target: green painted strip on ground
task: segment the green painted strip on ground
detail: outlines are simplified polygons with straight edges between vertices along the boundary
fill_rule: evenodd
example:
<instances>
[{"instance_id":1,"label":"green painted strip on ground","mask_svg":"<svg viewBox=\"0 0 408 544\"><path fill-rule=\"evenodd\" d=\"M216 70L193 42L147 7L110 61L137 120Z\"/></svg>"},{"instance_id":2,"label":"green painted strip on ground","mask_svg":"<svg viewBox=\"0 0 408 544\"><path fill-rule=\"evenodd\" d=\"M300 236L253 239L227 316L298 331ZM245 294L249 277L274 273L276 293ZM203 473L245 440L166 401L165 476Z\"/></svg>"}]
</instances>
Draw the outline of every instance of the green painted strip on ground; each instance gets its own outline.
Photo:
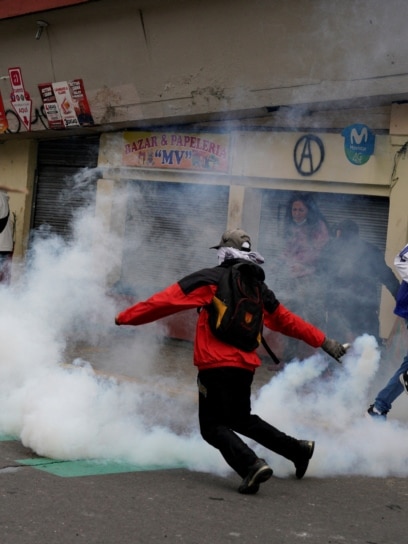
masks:
<instances>
[{"instance_id":1,"label":"green painted strip on ground","mask_svg":"<svg viewBox=\"0 0 408 544\"><path fill-rule=\"evenodd\" d=\"M19 460L15 461L24 465L34 466L39 465L45 465L53 463L62 463L67 461L47 458L41 457L36 457L32 458L28 458L21 460Z\"/></svg>"},{"instance_id":2,"label":"green painted strip on ground","mask_svg":"<svg viewBox=\"0 0 408 544\"><path fill-rule=\"evenodd\" d=\"M4 434L0 433L0 441L13 441L18 440L18 437L7 434Z\"/></svg>"},{"instance_id":3,"label":"green painted strip on ground","mask_svg":"<svg viewBox=\"0 0 408 544\"><path fill-rule=\"evenodd\" d=\"M76 477L114 474L145 471L166 470L178 468L184 468L183 466L145 465L141 466L128 463L111 461L89 460L63 461L45 458L35 458L31 459L16 460L20 464L30 466L57 476L64 477Z\"/></svg>"}]
</instances>

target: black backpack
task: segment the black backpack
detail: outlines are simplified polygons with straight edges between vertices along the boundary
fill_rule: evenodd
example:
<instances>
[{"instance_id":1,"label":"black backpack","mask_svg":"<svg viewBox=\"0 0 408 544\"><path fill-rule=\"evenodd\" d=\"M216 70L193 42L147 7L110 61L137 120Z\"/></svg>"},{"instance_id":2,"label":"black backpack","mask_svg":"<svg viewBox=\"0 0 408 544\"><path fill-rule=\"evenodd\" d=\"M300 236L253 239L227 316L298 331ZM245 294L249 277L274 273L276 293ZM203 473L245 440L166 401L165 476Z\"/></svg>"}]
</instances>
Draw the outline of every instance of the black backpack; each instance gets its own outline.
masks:
<instances>
[{"instance_id":1,"label":"black backpack","mask_svg":"<svg viewBox=\"0 0 408 544\"><path fill-rule=\"evenodd\" d=\"M207 308L209 315L209 324L212 332L217 338L242 350L248 352L255 350L262 343L276 364L280 362L267 345L262 336L263 324L263 315L262 282L259 278L258 266L248 262L238 262L226 268L220 279L216 293L211 303ZM263 269L259 270L264 278Z\"/></svg>"}]
</instances>

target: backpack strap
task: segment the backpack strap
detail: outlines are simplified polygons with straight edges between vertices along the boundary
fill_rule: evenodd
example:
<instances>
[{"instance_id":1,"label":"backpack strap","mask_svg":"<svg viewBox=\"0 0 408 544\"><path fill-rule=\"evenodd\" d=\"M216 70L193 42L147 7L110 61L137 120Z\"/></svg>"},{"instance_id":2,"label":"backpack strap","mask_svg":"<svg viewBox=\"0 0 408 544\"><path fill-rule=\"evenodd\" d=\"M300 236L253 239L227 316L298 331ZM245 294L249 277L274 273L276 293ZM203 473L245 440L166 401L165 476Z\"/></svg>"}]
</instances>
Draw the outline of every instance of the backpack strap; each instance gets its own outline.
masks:
<instances>
[{"instance_id":1,"label":"backpack strap","mask_svg":"<svg viewBox=\"0 0 408 544\"><path fill-rule=\"evenodd\" d=\"M261 343L276 365L278 365L280 364L280 360L279 359L276 355L271 349L267 343L263 335L262 335L261 339Z\"/></svg>"}]
</instances>

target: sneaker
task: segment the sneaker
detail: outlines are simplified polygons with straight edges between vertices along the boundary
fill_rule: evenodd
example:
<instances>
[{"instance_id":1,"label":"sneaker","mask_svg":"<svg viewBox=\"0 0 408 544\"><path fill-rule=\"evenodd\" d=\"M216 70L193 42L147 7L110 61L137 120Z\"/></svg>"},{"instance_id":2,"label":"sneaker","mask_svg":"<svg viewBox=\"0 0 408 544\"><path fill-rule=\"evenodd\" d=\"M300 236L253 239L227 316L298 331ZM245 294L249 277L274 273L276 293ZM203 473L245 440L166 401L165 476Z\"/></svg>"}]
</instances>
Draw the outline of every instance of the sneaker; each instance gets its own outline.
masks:
<instances>
[{"instance_id":1,"label":"sneaker","mask_svg":"<svg viewBox=\"0 0 408 544\"><path fill-rule=\"evenodd\" d=\"M241 484L238 489L238 492L244 494L254 494L258 492L259 488L259 484L265 482L272 476L273 472L267 463L262 459L258 459L250 468L247 476L243 479Z\"/></svg>"},{"instance_id":2,"label":"sneaker","mask_svg":"<svg viewBox=\"0 0 408 544\"><path fill-rule=\"evenodd\" d=\"M314 452L315 442L311 441L300 440L299 443L301 449L300 456L298 460L294 462L296 471L295 473L297 478L302 479L306 472L311 458Z\"/></svg>"},{"instance_id":3,"label":"sneaker","mask_svg":"<svg viewBox=\"0 0 408 544\"><path fill-rule=\"evenodd\" d=\"M368 413L371 417L378 418L386 419L386 416L387 412L382 412L377 409L373 403L372 405L370 405L367 411L367 415Z\"/></svg>"},{"instance_id":4,"label":"sneaker","mask_svg":"<svg viewBox=\"0 0 408 544\"><path fill-rule=\"evenodd\" d=\"M408 371L406 371L401 374L400 373L399 379L404 388L405 391L408 395Z\"/></svg>"}]
</instances>

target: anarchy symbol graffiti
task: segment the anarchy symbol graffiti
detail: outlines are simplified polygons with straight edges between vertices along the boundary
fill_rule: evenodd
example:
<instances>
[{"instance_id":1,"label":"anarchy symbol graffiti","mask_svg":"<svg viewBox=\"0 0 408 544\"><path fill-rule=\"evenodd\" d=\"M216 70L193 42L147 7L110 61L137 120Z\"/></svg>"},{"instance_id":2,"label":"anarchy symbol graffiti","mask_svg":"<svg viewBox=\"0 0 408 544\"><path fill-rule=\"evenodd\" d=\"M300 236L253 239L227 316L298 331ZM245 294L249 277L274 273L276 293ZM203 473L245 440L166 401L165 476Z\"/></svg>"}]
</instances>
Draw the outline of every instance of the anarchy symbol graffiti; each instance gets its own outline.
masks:
<instances>
[{"instance_id":1,"label":"anarchy symbol graffiti","mask_svg":"<svg viewBox=\"0 0 408 544\"><path fill-rule=\"evenodd\" d=\"M308 134L298 139L294 149L294 160L295 166L299 174L303 176L310 176L319 170L324 160L325 152L322 140L318 137L312 134Z\"/></svg>"}]
</instances>

